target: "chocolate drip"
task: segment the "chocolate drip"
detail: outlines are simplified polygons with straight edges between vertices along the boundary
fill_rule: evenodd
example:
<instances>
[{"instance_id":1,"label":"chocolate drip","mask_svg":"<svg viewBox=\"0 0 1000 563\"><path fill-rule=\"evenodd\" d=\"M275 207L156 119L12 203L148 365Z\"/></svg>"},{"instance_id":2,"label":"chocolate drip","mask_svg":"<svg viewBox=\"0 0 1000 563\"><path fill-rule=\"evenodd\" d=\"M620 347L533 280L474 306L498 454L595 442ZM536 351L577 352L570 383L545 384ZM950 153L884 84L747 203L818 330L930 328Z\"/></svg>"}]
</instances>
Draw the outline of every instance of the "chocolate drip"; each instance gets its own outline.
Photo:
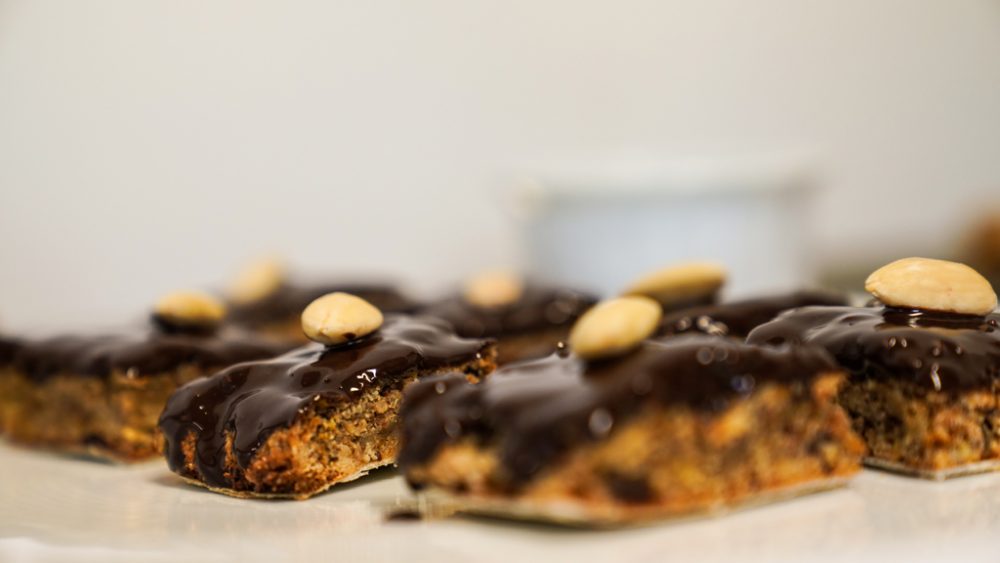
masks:
<instances>
[{"instance_id":1,"label":"chocolate drip","mask_svg":"<svg viewBox=\"0 0 1000 563\"><path fill-rule=\"evenodd\" d=\"M236 461L243 468L248 467L256 451L276 429L287 427L308 408L320 412L372 390L400 384L405 378L420 371L448 368L477 359L492 344L488 341L463 339L456 336L444 322L439 319L389 315L380 330L364 339L335 347L311 344L274 359L240 364L209 377L189 383L174 393L158 421L166 440L166 453L171 470L181 472L184 464L183 440L192 432L196 438L196 464L203 479L210 486L224 487L230 485L224 466L227 436L231 435Z\"/></svg>"},{"instance_id":2,"label":"chocolate drip","mask_svg":"<svg viewBox=\"0 0 1000 563\"><path fill-rule=\"evenodd\" d=\"M229 317L234 323L255 327L271 323L278 323L297 318L305 307L314 300L326 294L334 292L343 292L352 294L362 298L371 303L385 313L413 311L416 307L416 303L401 293L393 286L386 284L330 284L310 285L284 284L271 294L257 301L245 304L231 304Z\"/></svg>"},{"instance_id":3,"label":"chocolate drip","mask_svg":"<svg viewBox=\"0 0 1000 563\"><path fill-rule=\"evenodd\" d=\"M768 382L795 383L808 381L819 373L837 370L833 361L821 350L810 348L786 349L749 346L733 340L697 335L691 335L657 341L646 341L638 350L622 358L588 363L564 351L540 360L514 364L501 368L482 384L468 384L460 375L450 374L426 379L408 388L402 409L404 430L402 451L398 463L403 467L428 461L443 443L467 437L495 445L507 480L515 486L532 478L541 469L577 443L601 440L649 403L715 411L724 408L730 401L749 395L757 387Z\"/></svg>"},{"instance_id":4,"label":"chocolate drip","mask_svg":"<svg viewBox=\"0 0 1000 563\"><path fill-rule=\"evenodd\" d=\"M818 291L801 291L788 294L734 301L721 304L687 308L666 314L660 323L659 335L667 335L687 333L700 333L719 336L745 337L752 329L771 320L785 310L812 305L845 305L846 301L842 296Z\"/></svg>"},{"instance_id":5,"label":"chocolate drip","mask_svg":"<svg viewBox=\"0 0 1000 563\"><path fill-rule=\"evenodd\" d=\"M762 344L810 344L825 348L853 377L866 378L903 379L934 390L955 390L991 386L1000 376L1000 315L995 313L982 317L889 308L809 307L786 313L752 331L747 342Z\"/></svg>"},{"instance_id":6,"label":"chocolate drip","mask_svg":"<svg viewBox=\"0 0 1000 563\"><path fill-rule=\"evenodd\" d=\"M456 296L434 303L423 309L423 313L445 319L454 326L458 334L467 337L484 337L501 336L570 325L597 301L595 297L577 291L532 285L528 284L519 300L508 305L497 307L481 307L470 303L461 296Z\"/></svg>"},{"instance_id":7,"label":"chocolate drip","mask_svg":"<svg viewBox=\"0 0 1000 563\"><path fill-rule=\"evenodd\" d=\"M26 339L9 345L7 353L0 350L0 362L6 357L6 364L38 383L58 374L92 377L106 377L115 372L128 372L133 378L173 371L184 364L202 368L217 369L239 362L277 355L288 350L290 345L230 327L211 333L164 332L153 326L97 335L69 335L33 340Z\"/></svg>"}]
</instances>

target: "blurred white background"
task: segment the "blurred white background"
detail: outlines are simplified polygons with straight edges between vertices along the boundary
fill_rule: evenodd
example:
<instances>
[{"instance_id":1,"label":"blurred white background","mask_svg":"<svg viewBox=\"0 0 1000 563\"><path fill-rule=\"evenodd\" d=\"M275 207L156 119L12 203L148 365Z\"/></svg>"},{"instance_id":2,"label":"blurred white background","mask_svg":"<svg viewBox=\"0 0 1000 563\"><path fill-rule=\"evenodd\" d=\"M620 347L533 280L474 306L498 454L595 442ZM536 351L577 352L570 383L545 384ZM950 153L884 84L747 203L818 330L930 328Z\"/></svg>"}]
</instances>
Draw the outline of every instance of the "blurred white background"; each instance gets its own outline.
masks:
<instances>
[{"instance_id":1,"label":"blurred white background","mask_svg":"<svg viewBox=\"0 0 1000 563\"><path fill-rule=\"evenodd\" d=\"M943 253L970 213L1000 192L1000 3L995 0L802 1L565 1L179 2L0 0L0 319L6 327L77 324L136 315L161 292L181 286L218 284L251 255L277 251L311 271L385 271L429 290L483 266L520 263L515 224L499 195L509 175L567 161L589 162L619 154L638 154L651 159L804 150L818 156L827 189L819 196L820 218L812 223L819 256L831 264L903 253Z\"/></svg>"}]
</instances>

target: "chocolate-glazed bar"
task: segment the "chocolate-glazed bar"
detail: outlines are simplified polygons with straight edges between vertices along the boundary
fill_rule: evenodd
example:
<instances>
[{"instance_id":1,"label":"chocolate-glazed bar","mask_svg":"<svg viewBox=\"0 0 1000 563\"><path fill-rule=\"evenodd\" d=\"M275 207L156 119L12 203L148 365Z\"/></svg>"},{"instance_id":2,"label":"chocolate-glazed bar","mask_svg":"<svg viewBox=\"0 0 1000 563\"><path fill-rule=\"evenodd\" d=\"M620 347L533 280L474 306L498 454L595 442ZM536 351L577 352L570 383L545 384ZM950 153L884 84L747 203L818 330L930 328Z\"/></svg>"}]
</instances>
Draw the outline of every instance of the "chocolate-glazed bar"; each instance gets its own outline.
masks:
<instances>
[{"instance_id":1,"label":"chocolate-glazed bar","mask_svg":"<svg viewBox=\"0 0 1000 563\"><path fill-rule=\"evenodd\" d=\"M799 307L814 305L846 305L846 298L833 293L821 291L797 291L797 292L745 299L680 309L664 314L658 334L665 335L695 333L743 338L756 327L771 320L783 311Z\"/></svg>"},{"instance_id":2,"label":"chocolate-glazed bar","mask_svg":"<svg viewBox=\"0 0 1000 563\"><path fill-rule=\"evenodd\" d=\"M997 301L988 283L974 272L954 263L912 259L891 264L873 275L868 285L878 298L893 304L868 307L809 307L790 311L752 331L747 341L758 344L815 346L827 350L850 375L838 399L852 417L855 428L868 444L868 463L933 479L1000 468L1000 315L991 311ZM876 275L886 269L895 276L886 289ZM942 267L947 275L936 275Z\"/></svg>"},{"instance_id":3,"label":"chocolate-glazed bar","mask_svg":"<svg viewBox=\"0 0 1000 563\"><path fill-rule=\"evenodd\" d=\"M399 464L412 486L444 491L468 509L584 524L620 523L703 511L788 492L827 487L857 472L862 448L842 410L832 401L843 376L824 351L811 349L768 349L699 334L647 341L623 356L588 362L565 350L543 359L503 366L485 382L472 386L455 374L426 379L409 389L403 406L404 442Z\"/></svg>"},{"instance_id":4,"label":"chocolate-glazed bar","mask_svg":"<svg viewBox=\"0 0 1000 563\"><path fill-rule=\"evenodd\" d=\"M657 301L662 305L664 313L657 335L667 335L697 333L743 339L755 327L772 319L784 310L810 305L845 305L845 297L830 292L813 290L806 290L721 302L718 297L727 277L725 267L711 262L683 262L673 264L642 276L624 291L624 295L644 295Z\"/></svg>"},{"instance_id":5,"label":"chocolate-glazed bar","mask_svg":"<svg viewBox=\"0 0 1000 563\"><path fill-rule=\"evenodd\" d=\"M280 338L298 341L304 343L308 341L301 328L300 317L303 310L315 300L325 295L337 292L358 296L386 313L412 312L418 304L403 293L394 284L369 282L354 282L343 280L306 281L290 274L283 260L271 257L251 261L232 281L226 292L232 322L256 331Z\"/></svg>"},{"instance_id":6,"label":"chocolate-glazed bar","mask_svg":"<svg viewBox=\"0 0 1000 563\"><path fill-rule=\"evenodd\" d=\"M472 338L494 338L498 340L499 354L498 362L503 363L544 356L555 350L560 342L565 339L573 322L596 302L596 298L583 292L528 282L511 301L496 304L484 305L471 300L465 295L456 295L433 303L423 309L422 313L444 319L453 326L458 334Z\"/></svg>"},{"instance_id":7,"label":"chocolate-glazed bar","mask_svg":"<svg viewBox=\"0 0 1000 563\"><path fill-rule=\"evenodd\" d=\"M753 343L814 345L827 349L850 374L850 383L842 390L840 401L853 417L856 430L869 444L871 462L934 477L943 477L964 466L976 466L970 469L989 469L980 462L1000 459L1000 321L1000 315L973 316L893 308L811 307L789 312L751 332L748 340Z\"/></svg>"},{"instance_id":8,"label":"chocolate-glazed bar","mask_svg":"<svg viewBox=\"0 0 1000 563\"><path fill-rule=\"evenodd\" d=\"M338 283L334 282L309 284L300 282L285 281L265 296L249 302L232 302L230 315L234 323L277 337L306 341L300 327L299 315L308 304L322 295L338 291L357 295L367 300L385 312L412 312L417 306L416 302L403 294L394 286L387 284L378 284Z\"/></svg>"},{"instance_id":9,"label":"chocolate-glazed bar","mask_svg":"<svg viewBox=\"0 0 1000 563\"><path fill-rule=\"evenodd\" d=\"M440 319L390 315L378 331L337 346L308 345L275 359L241 364L181 388L170 399L160 419L170 469L192 482L234 496L307 498L334 484L357 478L371 469L394 462L399 443L396 434L397 410L403 387L421 378L443 371L457 371L474 380L492 370L495 353L492 341L460 338Z\"/></svg>"},{"instance_id":10,"label":"chocolate-glazed bar","mask_svg":"<svg viewBox=\"0 0 1000 563\"><path fill-rule=\"evenodd\" d=\"M150 323L105 333L69 335L46 338L21 338L0 346L0 430L8 439L23 444L124 461L148 459L160 454L160 440L156 427L157 418L167 398L178 386L238 362L277 355L291 348L291 343L273 340L229 325L182 326L157 315Z\"/></svg>"}]
</instances>

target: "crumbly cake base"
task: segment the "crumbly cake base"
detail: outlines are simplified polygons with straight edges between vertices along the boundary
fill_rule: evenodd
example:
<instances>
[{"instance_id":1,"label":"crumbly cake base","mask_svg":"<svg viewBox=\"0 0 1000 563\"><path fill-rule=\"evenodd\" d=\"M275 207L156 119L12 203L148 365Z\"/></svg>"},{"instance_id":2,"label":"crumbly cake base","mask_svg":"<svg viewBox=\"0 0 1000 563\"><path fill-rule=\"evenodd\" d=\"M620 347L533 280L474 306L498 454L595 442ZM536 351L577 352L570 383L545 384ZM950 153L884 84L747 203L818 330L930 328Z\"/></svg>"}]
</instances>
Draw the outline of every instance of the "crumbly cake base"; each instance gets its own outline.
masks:
<instances>
[{"instance_id":1,"label":"crumbly cake base","mask_svg":"<svg viewBox=\"0 0 1000 563\"><path fill-rule=\"evenodd\" d=\"M407 478L412 484L450 492L462 510L580 525L616 525L647 520L716 512L723 508L835 487L859 471L864 446L852 431L846 415L833 401L842 375L828 374L817 377L807 389L795 390L788 386L768 385L717 413L674 407L651 407L615 431L605 440L580 445L526 484L511 486L505 476L495 446L479 444L471 437L445 445L427 463L407 468Z\"/></svg>"},{"instance_id":2,"label":"crumbly cake base","mask_svg":"<svg viewBox=\"0 0 1000 563\"><path fill-rule=\"evenodd\" d=\"M307 495L291 493L258 493L225 488L213 487L200 480L185 476L179 476L185 483L207 489L212 492L242 499L281 500L302 500L323 492L335 484L344 484L361 478L367 475L372 471L392 464L392 461L377 461L363 467L355 473L339 479L334 483L330 483L325 487Z\"/></svg>"},{"instance_id":3,"label":"crumbly cake base","mask_svg":"<svg viewBox=\"0 0 1000 563\"><path fill-rule=\"evenodd\" d=\"M183 465L175 471L186 480L219 493L241 498L302 500L323 492L332 486L362 477L373 469L394 463L399 450L398 415L404 387L421 377L456 371L464 372L474 382L495 368L495 359L487 353L483 358L450 368L413 374L382 388L371 388L355 400L318 403L302 414L288 427L274 431L257 451L246 468L240 467L233 446L233 435L227 436L223 469L228 486L221 487L207 484L196 463L196 434L190 433L182 439Z\"/></svg>"},{"instance_id":4,"label":"crumbly cake base","mask_svg":"<svg viewBox=\"0 0 1000 563\"><path fill-rule=\"evenodd\" d=\"M33 381L14 369L0 369L0 433L14 443L117 462L136 462L160 456L162 443L157 426L158 417L167 399L178 386L205 375L203 370L190 366L183 366L176 371L135 377L126 372L116 371L105 377L93 377L76 374L58 374L39 382Z\"/></svg>"},{"instance_id":5,"label":"crumbly cake base","mask_svg":"<svg viewBox=\"0 0 1000 563\"><path fill-rule=\"evenodd\" d=\"M993 388L948 393L930 390L907 381L865 379L847 383L840 393L839 400L851 417L855 430L866 442L868 450L866 465L924 478L941 479L1000 469L1000 383Z\"/></svg>"}]
</instances>

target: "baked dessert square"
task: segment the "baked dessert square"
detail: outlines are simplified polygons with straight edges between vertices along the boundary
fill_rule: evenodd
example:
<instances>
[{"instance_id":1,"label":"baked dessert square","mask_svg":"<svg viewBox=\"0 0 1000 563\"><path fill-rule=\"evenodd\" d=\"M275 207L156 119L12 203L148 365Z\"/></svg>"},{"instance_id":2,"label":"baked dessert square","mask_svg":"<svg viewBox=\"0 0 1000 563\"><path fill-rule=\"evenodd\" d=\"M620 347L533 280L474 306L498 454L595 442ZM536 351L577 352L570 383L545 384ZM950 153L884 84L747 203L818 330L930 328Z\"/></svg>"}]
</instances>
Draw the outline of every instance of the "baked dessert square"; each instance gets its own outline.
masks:
<instances>
[{"instance_id":1,"label":"baked dessert square","mask_svg":"<svg viewBox=\"0 0 1000 563\"><path fill-rule=\"evenodd\" d=\"M790 311L750 332L749 343L816 346L827 350L849 375L837 399L852 418L854 428L867 444L866 464L907 474L936 479L1000 469L1000 315L993 311L997 300L985 279L960 264L911 259L888 265L870 278L869 288L879 301L872 307L809 307ZM905 269L886 289L875 275ZM943 275L958 270L961 276Z\"/></svg>"},{"instance_id":2,"label":"baked dessert square","mask_svg":"<svg viewBox=\"0 0 1000 563\"><path fill-rule=\"evenodd\" d=\"M476 381L494 369L495 349L493 341L457 337L445 321L434 318L390 314L376 323L364 321L354 328L334 329L341 337L328 339L328 344L313 343L274 359L240 364L179 389L169 400L160 420L169 468L190 482L231 496L304 499L321 492L333 485L358 478L374 468L394 463L398 449L398 409L404 387L441 372L454 372L467 379ZM320 323L345 322L343 311L328 309L317 316ZM306 330L313 338L324 340L331 332Z\"/></svg>"},{"instance_id":3,"label":"baked dessert square","mask_svg":"<svg viewBox=\"0 0 1000 563\"><path fill-rule=\"evenodd\" d=\"M156 425L159 414L168 397L178 386L238 362L277 355L291 348L290 343L277 341L230 326L216 326L201 319L188 323L159 314L152 323L102 334L70 335L39 339L26 338L9 340L0 347L0 433L13 442L118 461L137 461L160 456L161 444ZM170 298L183 300L191 296L179 295Z\"/></svg>"},{"instance_id":4,"label":"baked dessert square","mask_svg":"<svg viewBox=\"0 0 1000 563\"><path fill-rule=\"evenodd\" d=\"M573 322L597 301L595 297L580 291L533 282L526 282L519 276L502 272L490 272L469 280L461 293L431 303L421 309L421 313L443 319L452 325L459 335L469 338L494 338L498 344L498 363L503 364L521 360L546 356L556 350L566 338Z\"/></svg>"},{"instance_id":5,"label":"baked dessert square","mask_svg":"<svg viewBox=\"0 0 1000 563\"><path fill-rule=\"evenodd\" d=\"M772 319L784 310L811 305L847 305L844 297L830 292L814 290L804 290L735 300L721 301L719 295L728 275L722 265L711 262L684 262L671 265L644 275L627 287L623 294L648 297L660 303L664 313L656 332L658 336L682 334L703 334L744 339L752 329Z\"/></svg>"},{"instance_id":6,"label":"baked dessert square","mask_svg":"<svg viewBox=\"0 0 1000 563\"><path fill-rule=\"evenodd\" d=\"M283 262L273 259L265 259L250 263L231 283L226 292L231 321L236 324L272 337L305 343L309 341L302 332L300 317L303 310L314 300L329 293L342 292L355 295L369 302L385 313L413 312L418 306L416 302L391 283L376 281L331 280L309 281L289 274Z\"/></svg>"},{"instance_id":7,"label":"baked dessert square","mask_svg":"<svg viewBox=\"0 0 1000 563\"><path fill-rule=\"evenodd\" d=\"M645 340L625 352L616 339L617 356L594 356L584 338L577 339L588 360L567 349L541 359L503 366L481 384L470 384L459 374L446 374L424 380L408 388L403 405L403 447L398 463L411 486L445 496L465 511L589 526L616 525L698 513L839 486L859 470L863 445L852 431L847 416L834 400L844 376L823 350L761 347L704 335L687 335L658 340ZM615 325L615 315L607 315L602 325ZM612 341L606 333L593 341Z\"/></svg>"},{"instance_id":8,"label":"baked dessert square","mask_svg":"<svg viewBox=\"0 0 1000 563\"><path fill-rule=\"evenodd\" d=\"M727 301L721 303L689 307L665 313L657 333L662 336L692 333L698 333L744 339L754 328L771 320L784 311L805 306L825 305L829 306L846 305L847 301L843 296L830 292L815 290L802 290L794 292Z\"/></svg>"}]
</instances>

